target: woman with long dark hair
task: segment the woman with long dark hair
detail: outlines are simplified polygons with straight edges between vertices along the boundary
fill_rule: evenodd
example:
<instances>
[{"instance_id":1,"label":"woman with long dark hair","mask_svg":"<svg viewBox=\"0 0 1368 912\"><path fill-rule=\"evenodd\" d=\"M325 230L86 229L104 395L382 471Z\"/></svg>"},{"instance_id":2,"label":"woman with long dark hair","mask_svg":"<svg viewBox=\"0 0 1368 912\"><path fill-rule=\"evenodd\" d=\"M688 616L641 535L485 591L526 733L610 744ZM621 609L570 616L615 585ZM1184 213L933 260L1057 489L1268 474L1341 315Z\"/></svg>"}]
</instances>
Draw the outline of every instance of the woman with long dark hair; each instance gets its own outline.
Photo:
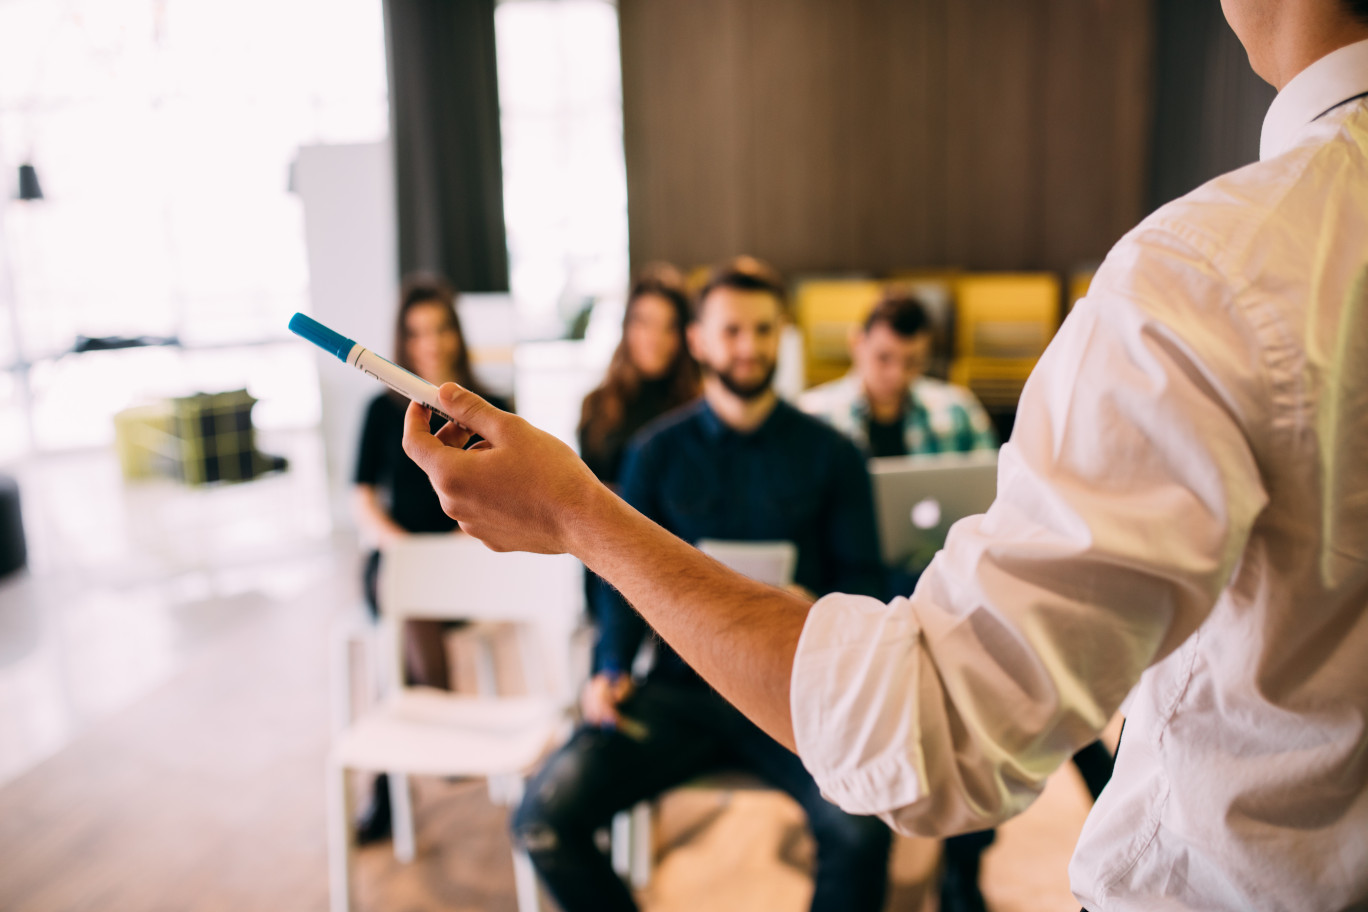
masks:
<instances>
[{"instance_id":1,"label":"woman with long dark hair","mask_svg":"<svg viewBox=\"0 0 1368 912\"><path fill-rule=\"evenodd\" d=\"M688 351L685 336L689 318L689 304L679 272L671 266L660 264L643 269L631 286L624 314L622 337L612 357L604 380L583 402L578 435L582 459L601 480L613 488L617 485L627 444L641 428L664 413L697 397L700 387L698 367ZM598 617L600 601L613 596L611 588L597 576L585 570L586 600L591 617ZM595 677L583 697L587 713L594 718L598 707L609 703L610 695L604 691L606 678Z\"/></svg>"},{"instance_id":2,"label":"woman with long dark hair","mask_svg":"<svg viewBox=\"0 0 1368 912\"><path fill-rule=\"evenodd\" d=\"M413 533L450 533L458 531L456 522L445 514L426 475L402 450L403 421L408 400L396 393L386 391L371 401L365 416L355 477L355 512L359 526L373 548L365 561L364 586L370 610L377 615L376 590L382 547L396 539ZM434 384L455 382L505 409L507 403L484 390L471 371L469 352L456 309L456 296L451 284L438 276L416 275L407 277L401 289L392 351L395 363ZM450 625L440 621L409 620L403 633L406 676L414 683L448 690L451 684L444 635ZM390 833L389 799L384 777L378 777L373 798L358 825L358 842L381 840ZM443 422L434 415L434 430Z\"/></svg>"},{"instance_id":3,"label":"woman with long dark hair","mask_svg":"<svg viewBox=\"0 0 1368 912\"><path fill-rule=\"evenodd\" d=\"M581 456L600 479L611 486L617 483L626 444L641 427L665 412L696 397L700 391L698 369L687 349L685 333L689 317L689 304L679 272L669 265L660 264L644 269L632 284L624 313L622 335L602 383L584 399L578 432Z\"/></svg>"}]
</instances>

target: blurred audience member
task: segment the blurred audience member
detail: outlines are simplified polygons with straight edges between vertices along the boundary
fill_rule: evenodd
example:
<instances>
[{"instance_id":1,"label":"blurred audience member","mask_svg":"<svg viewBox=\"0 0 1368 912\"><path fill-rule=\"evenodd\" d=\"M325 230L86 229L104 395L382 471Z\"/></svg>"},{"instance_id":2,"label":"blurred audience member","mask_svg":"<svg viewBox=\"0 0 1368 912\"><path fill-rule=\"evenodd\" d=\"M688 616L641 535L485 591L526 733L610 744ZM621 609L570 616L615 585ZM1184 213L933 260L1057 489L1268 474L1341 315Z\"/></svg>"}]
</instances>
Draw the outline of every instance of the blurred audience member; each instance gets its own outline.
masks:
<instances>
[{"instance_id":1,"label":"blurred audience member","mask_svg":"<svg viewBox=\"0 0 1368 912\"><path fill-rule=\"evenodd\" d=\"M771 269L747 257L720 268L699 293L687 340L703 371L703 399L648 424L627 448L620 492L630 504L688 542L709 538L756 541L787 540L798 545L795 584L815 594L839 590L879 595L882 587L869 479L859 452L845 438L778 399L772 385L784 313L783 287ZM879 910L884 901L891 832L878 818L849 815L825 800L797 756L759 729L708 686L669 647L657 642L654 666L638 685L627 674L650 628L617 594L603 604L594 674L583 697L585 723L530 782L513 821L514 840L526 850L551 893L566 912L636 909L632 896L594 841L594 833L618 812L702 774L723 769L747 770L793 797L804 809L817 846L813 910Z\"/></svg>"},{"instance_id":2,"label":"blurred audience member","mask_svg":"<svg viewBox=\"0 0 1368 912\"><path fill-rule=\"evenodd\" d=\"M853 368L845 377L809 390L800 397L799 406L853 439L871 457L960 452L996 448L998 442L989 417L970 390L923 375L931 353L933 333L925 308L911 293L891 287L861 326L852 329L850 341Z\"/></svg>"},{"instance_id":3,"label":"blurred audience member","mask_svg":"<svg viewBox=\"0 0 1368 912\"><path fill-rule=\"evenodd\" d=\"M611 359L604 381L584 399L578 431L581 456L599 478L614 487L619 479L622 458L628 441L642 426L670 409L696 398L699 392L698 368L687 349L685 338L689 309L681 275L670 265L657 264L642 270L631 286L624 314L621 339Z\"/></svg>"},{"instance_id":4,"label":"blurred audience member","mask_svg":"<svg viewBox=\"0 0 1368 912\"><path fill-rule=\"evenodd\" d=\"M382 549L397 538L416 533L449 533L457 531L457 523L445 514L426 475L402 451L402 431L407 399L391 391L380 394L370 403L364 421L355 476L355 512L360 528L373 547L365 562L364 587L371 614L378 615L376 592ZM393 351L395 363L434 384L455 382L478 393L501 408L508 407L503 400L486 392L473 375L468 351L455 306L456 294L448 282L437 276L417 275L406 278L401 290ZM408 621L404 634L405 673L412 683L450 690L450 678L444 634L449 625L439 621ZM358 841L364 844L388 837L390 830L390 808L385 777L378 777L372 800L358 822ZM444 422L434 415L434 430Z\"/></svg>"},{"instance_id":5,"label":"blurred audience member","mask_svg":"<svg viewBox=\"0 0 1368 912\"><path fill-rule=\"evenodd\" d=\"M643 269L630 288L623 319L622 335L602 383L584 399L578 433L581 457L598 478L616 490L627 442L642 427L665 412L696 398L699 392L698 368L687 348L685 337L689 308L680 274L671 265L659 264ZM586 595L590 613L597 618L602 600L611 596L611 591L597 576L586 572Z\"/></svg>"}]
</instances>

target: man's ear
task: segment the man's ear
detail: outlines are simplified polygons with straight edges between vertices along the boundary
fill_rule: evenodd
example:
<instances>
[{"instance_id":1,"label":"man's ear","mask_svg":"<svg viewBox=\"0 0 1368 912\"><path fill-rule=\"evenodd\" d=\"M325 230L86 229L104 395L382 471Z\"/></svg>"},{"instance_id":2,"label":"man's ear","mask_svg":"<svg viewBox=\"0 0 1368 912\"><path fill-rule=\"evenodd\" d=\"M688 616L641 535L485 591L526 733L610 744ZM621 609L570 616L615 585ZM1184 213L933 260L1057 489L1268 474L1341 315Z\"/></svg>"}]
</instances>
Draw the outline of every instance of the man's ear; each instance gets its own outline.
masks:
<instances>
[{"instance_id":1,"label":"man's ear","mask_svg":"<svg viewBox=\"0 0 1368 912\"><path fill-rule=\"evenodd\" d=\"M848 329L847 335L848 339L848 349L850 353L852 362L854 361L859 350L862 346L864 339L864 331L862 325L858 324L852 324Z\"/></svg>"}]
</instances>

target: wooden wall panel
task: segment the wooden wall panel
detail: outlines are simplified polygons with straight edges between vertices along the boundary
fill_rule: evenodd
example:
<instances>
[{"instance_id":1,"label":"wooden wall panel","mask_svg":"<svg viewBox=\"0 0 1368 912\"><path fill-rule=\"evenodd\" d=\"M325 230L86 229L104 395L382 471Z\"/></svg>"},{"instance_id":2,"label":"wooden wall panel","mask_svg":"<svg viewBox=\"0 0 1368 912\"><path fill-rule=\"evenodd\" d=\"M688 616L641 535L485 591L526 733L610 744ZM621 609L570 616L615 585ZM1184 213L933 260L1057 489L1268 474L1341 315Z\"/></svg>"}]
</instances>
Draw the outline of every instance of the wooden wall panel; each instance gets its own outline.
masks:
<instances>
[{"instance_id":1,"label":"wooden wall panel","mask_svg":"<svg viewBox=\"0 0 1368 912\"><path fill-rule=\"evenodd\" d=\"M1038 3L996 3L992 0L956 0L950 2L946 36L947 64L943 78L951 114L949 122L946 179L949 195L947 222L948 257L952 263L985 268L1013 268L1031 263L1035 259L1030 220L1035 214L1040 133L1038 76L1046 52L1039 38Z\"/></svg>"},{"instance_id":2,"label":"wooden wall panel","mask_svg":"<svg viewBox=\"0 0 1368 912\"><path fill-rule=\"evenodd\" d=\"M1148 179L1154 79L1153 10L1118 5L1054 2L1047 36L1050 43L1044 86L1042 185L1046 206L1043 227L1043 261L1055 263L1088 256L1084 242L1091 235L1114 240L1135 224L1144 211ZM1100 258L1106 247L1091 254Z\"/></svg>"},{"instance_id":3,"label":"wooden wall panel","mask_svg":"<svg viewBox=\"0 0 1368 912\"><path fill-rule=\"evenodd\" d=\"M1066 268L1099 256L1143 213L1152 75L1152 0L1120 4L1083 0L701 0L620 0L632 262L666 258L687 266L749 251L788 271L873 271L944 265L983 269Z\"/></svg>"}]
</instances>

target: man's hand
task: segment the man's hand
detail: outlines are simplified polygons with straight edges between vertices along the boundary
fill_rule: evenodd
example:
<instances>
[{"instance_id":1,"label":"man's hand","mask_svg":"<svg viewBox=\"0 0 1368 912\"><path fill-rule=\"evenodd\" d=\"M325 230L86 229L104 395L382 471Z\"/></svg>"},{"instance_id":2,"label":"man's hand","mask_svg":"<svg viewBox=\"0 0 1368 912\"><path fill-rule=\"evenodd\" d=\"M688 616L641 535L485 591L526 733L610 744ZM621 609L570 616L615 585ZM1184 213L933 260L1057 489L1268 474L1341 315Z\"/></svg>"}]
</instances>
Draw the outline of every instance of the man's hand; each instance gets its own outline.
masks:
<instances>
[{"instance_id":1,"label":"man's hand","mask_svg":"<svg viewBox=\"0 0 1368 912\"><path fill-rule=\"evenodd\" d=\"M560 553L571 550L570 535L575 529L575 518L592 510L595 502L611 495L567 445L516 416L497 409L479 397L450 382L439 389L442 407L454 419L433 435L429 429L429 409L411 402L405 417L403 450L429 477L445 512L460 523L461 528L494 550ZM470 450L462 449L475 433L484 439Z\"/></svg>"},{"instance_id":2,"label":"man's hand","mask_svg":"<svg viewBox=\"0 0 1368 912\"><path fill-rule=\"evenodd\" d=\"M581 708L584 719L588 724L599 727L618 727L622 720L616 708L633 692L633 684L629 676L600 673L593 676L586 684L581 697Z\"/></svg>"},{"instance_id":3,"label":"man's hand","mask_svg":"<svg viewBox=\"0 0 1368 912\"><path fill-rule=\"evenodd\" d=\"M454 419L434 436L429 429L429 410L413 403L405 416L404 451L429 477L445 512L458 521L462 529L497 551L570 552L620 591L658 633L712 685L782 744L794 745L788 693L793 657L810 601L740 576L644 517L601 484L569 447L516 416L501 411L452 383L440 388L441 407ZM633 737L633 720L620 718L613 703L612 716L623 733ZM469 450L461 449L477 433L483 440Z\"/></svg>"}]
</instances>

